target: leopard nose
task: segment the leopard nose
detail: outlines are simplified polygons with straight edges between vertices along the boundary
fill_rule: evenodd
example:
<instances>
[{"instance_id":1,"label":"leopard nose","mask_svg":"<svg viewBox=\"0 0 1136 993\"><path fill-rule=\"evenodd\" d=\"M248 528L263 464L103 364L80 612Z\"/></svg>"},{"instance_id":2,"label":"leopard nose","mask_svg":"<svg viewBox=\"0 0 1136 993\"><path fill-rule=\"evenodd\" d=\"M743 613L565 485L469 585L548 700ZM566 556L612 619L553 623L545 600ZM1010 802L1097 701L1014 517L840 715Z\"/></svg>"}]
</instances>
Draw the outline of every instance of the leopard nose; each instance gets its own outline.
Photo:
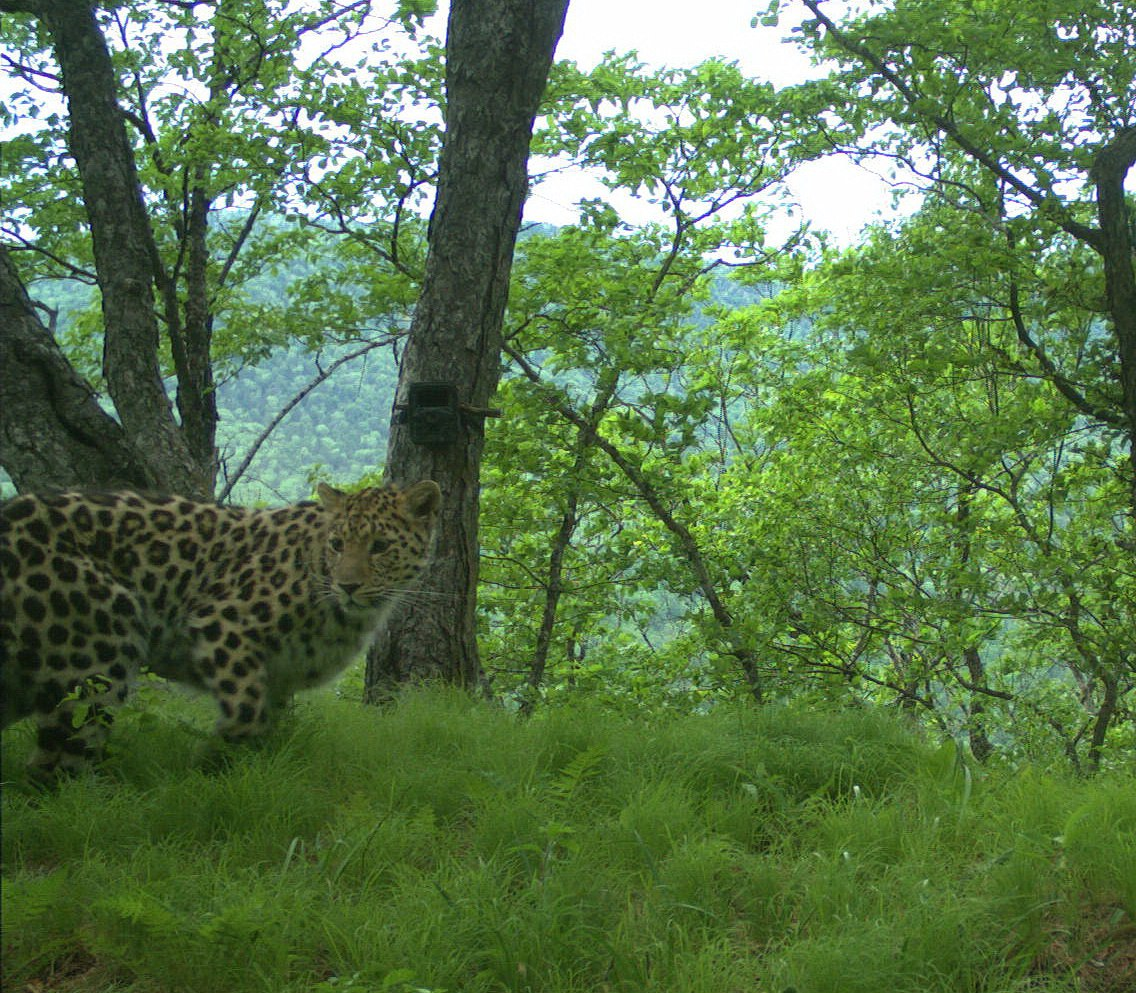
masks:
<instances>
[{"instance_id":1,"label":"leopard nose","mask_svg":"<svg viewBox=\"0 0 1136 993\"><path fill-rule=\"evenodd\" d=\"M360 588L362 584L358 583L340 583L339 588L346 596L351 597Z\"/></svg>"}]
</instances>

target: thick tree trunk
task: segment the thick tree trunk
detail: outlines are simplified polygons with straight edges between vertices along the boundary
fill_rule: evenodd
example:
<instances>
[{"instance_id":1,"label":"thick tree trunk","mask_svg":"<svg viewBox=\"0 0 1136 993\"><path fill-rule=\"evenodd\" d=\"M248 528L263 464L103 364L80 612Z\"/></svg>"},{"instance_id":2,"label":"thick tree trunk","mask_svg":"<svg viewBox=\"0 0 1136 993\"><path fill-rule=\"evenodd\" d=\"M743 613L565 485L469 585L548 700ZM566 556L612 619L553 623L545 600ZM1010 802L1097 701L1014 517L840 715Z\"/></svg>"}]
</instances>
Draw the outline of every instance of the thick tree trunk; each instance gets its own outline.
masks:
<instances>
[{"instance_id":1,"label":"thick tree trunk","mask_svg":"<svg viewBox=\"0 0 1136 993\"><path fill-rule=\"evenodd\" d=\"M1136 126L1122 130L1097 156L1092 172L1097 191L1098 216L1100 225L1100 251L1103 261L1109 311L1112 321L1120 367L1121 400L1128 431L1130 466L1130 507L1133 517L1132 531L1136 532L1136 274L1132 227L1124 186L1127 175L1136 162Z\"/></svg>"},{"instance_id":2,"label":"thick tree trunk","mask_svg":"<svg viewBox=\"0 0 1136 993\"><path fill-rule=\"evenodd\" d=\"M435 381L455 384L461 402L474 409L486 408L500 377L503 320L513 251L528 182L527 166L532 127L567 10L567 0L453 0L449 16L446 59L446 132L440 163L436 203L430 224L426 272L400 374L399 402L406 402L410 383ZM366 679L369 699L380 699L395 685L411 679L438 677L473 688L484 681L476 643L475 614L479 548L478 533L479 470L484 441L482 416L466 413L459 438L445 447L426 448L411 441L407 427L393 417L386 474L401 483L433 477L445 493L436 556L414 606L392 624L369 655Z\"/></svg>"},{"instance_id":3,"label":"thick tree trunk","mask_svg":"<svg viewBox=\"0 0 1136 993\"><path fill-rule=\"evenodd\" d=\"M60 487L69 483L96 480L103 484L144 487L154 484L119 424L102 409L86 381L72 369L47 328L41 323L17 275L8 252L0 245L0 447L4 454L4 466L20 491Z\"/></svg>"}]
</instances>

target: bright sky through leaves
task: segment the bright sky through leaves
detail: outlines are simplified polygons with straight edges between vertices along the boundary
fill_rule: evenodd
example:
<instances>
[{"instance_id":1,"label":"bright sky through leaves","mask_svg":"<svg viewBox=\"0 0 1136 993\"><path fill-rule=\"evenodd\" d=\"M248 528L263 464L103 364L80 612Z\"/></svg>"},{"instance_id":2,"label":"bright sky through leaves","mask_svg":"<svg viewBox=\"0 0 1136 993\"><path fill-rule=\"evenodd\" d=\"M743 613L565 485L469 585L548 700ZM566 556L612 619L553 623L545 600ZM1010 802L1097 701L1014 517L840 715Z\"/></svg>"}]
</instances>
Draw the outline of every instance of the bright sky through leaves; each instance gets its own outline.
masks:
<instances>
[{"instance_id":1,"label":"bright sky through leaves","mask_svg":"<svg viewBox=\"0 0 1136 993\"><path fill-rule=\"evenodd\" d=\"M607 51L637 51L641 60L653 66L691 66L716 57L737 62L747 75L772 82L777 87L791 85L820 74L798 47L784 40L789 29L750 24L767 6L760 0L707 0L703 3L675 0L571 0L564 34L557 49L558 58L576 61L584 70L593 67ZM829 231L842 243L853 243L861 228L879 211L889 210L891 189L873 173L842 158L810 163L798 169L787 183L805 218L817 229ZM576 221L575 202L584 196L609 195L598 183L590 183L580 175L566 175L544 182L526 205L526 220L565 224ZM626 220L636 223L658 218L644 203L638 211L633 203L621 202L618 207ZM434 31L444 34L442 21Z\"/></svg>"}]
</instances>

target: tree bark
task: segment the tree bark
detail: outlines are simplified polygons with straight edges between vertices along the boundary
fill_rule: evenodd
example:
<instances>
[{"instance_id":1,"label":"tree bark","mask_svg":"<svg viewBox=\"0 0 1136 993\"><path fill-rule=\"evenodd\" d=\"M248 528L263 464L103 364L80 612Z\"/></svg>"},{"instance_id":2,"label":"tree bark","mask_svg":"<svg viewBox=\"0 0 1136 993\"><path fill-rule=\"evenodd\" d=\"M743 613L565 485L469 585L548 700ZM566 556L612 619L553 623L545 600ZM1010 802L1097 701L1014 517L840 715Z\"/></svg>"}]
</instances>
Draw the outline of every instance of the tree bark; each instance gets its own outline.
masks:
<instances>
[{"instance_id":1,"label":"tree bark","mask_svg":"<svg viewBox=\"0 0 1136 993\"><path fill-rule=\"evenodd\" d=\"M1101 682L1103 690L1101 702L1092 723L1092 730L1088 755L1089 767L1094 773L1099 771L1108 730L1117 713L1120 700L1120 679L1107 668L1102 666ZM1120 671L1121 667L1117 665L1116 672Z\"/></svg>"},{"instance_id":2,"label":"tree bark","mask_svg":"<svg viewBox=\"0 0 1136 993\"><path fill-rule=\"evenodd\" d=\"M1132 236L1132 227L1124 186L1126 176L1136 162L1136 126L1120 130L1115 138L1098 153L1091 174L1096 186L1100 239L1099 249L1103 260L1108 308L1112 321L1120 367L1121 401L1127 428L1131 474L1130 483L1130 506L1133 528L1136 532L1136 270L1133 263L1136 256Z\"/></svg>"},{"instance_id":3,"label":"tree bark","mask_svg":"<svg viewBox=\"0 0 1136 993\"><path fill-rule=\"evenodd\" d=\"M971 694L968 710L967 731L972 754L979 763L985 763L994 750L987 732L986 706L981 692L976 691ZM967 646L963 653L971 684L980 687L984 685L986 677L985 667L977 646Z\"/></svg>"},{"instance_id":4,"label":"tree bark","mask_svg":"<svg viewBox=\"0 0 1136 993\"><path fill-rule=\"evenodd\" d=\"M446 53L446 132L440 161L436 202L430 222L426 271L400 372L399 402L405 402L412 382L439 381L454 384L467 408L485 409L500 377L503 322L513 251L528 182L527 166L532 127L566 15L568 0L454 0L449 13ZM368 699L381 699L393 686L409 680L439 677L474 689L484 682L476 641L479 473L484 439L483 418L465 413L459 440L443 449L415 445L396 413L392 418L387 476L404 482L433 477L445 493L435 560L423 581L423 594L388 627L368 657L366 681Z\"/></svg>"},{"instance_id":5,"label":"tree bark","mask_svg":"<svg viewBox=\"0 0 1136 993\"><path fill-rule=\"evenodd\" d=\"M88 479L110 485L145 487L154 484L119 424L102 409L86 381L74 371L34 309L6 250L0 245L0 446L4 454L4 466L20 491L54 488Z\"/></svg>"}]
</instances>

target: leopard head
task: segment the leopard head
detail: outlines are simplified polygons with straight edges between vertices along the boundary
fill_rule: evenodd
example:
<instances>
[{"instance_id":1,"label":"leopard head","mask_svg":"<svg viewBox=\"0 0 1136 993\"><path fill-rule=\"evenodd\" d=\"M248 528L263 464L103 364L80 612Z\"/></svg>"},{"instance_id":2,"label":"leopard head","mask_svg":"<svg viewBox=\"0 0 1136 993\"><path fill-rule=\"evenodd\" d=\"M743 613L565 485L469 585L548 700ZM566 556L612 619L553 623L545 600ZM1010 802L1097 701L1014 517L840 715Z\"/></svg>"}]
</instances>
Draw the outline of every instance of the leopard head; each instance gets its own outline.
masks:
<instances>
[{"instance_id":1,"label":"leopard head","mask_svg":"<svg viewBox=\"0 0 1136 993\"><path fill-rule=\"evenodd\" d=\"M412 587L429 561L442 494L436 482L426 480L402 489L392 486L369 488L349 494L321 482L318 491L319 500L330 516L323 552L323 569L329 591L339 604L347 608L370 610L384 606Z\"/></svg>"}]
</instances>

